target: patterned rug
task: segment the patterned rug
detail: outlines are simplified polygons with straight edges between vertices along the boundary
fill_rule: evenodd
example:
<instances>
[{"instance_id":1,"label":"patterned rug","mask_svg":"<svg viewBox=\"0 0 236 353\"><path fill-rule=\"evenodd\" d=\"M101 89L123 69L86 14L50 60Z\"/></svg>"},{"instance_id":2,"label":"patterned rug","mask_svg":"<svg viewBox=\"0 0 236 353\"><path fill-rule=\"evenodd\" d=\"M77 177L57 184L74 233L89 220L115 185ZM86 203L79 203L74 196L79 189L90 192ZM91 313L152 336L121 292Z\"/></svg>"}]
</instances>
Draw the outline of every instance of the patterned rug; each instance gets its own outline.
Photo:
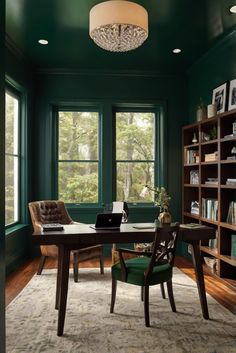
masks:
<instances>
[{"instance_id":1,"label":"patterned rug","mask_svg":"<svg viewBox=\"0 0 236 353\"><path fill-rule=\"evenodd\" d=\"M111 285L109 269L105 269L105 275L101 276L98 269L81 269L79 283L74 283L72 273L70 277L64 336L58 337L56 333L57 327L57 312L54 308L56 279L55 270L44 271L42 276L35 275L24 289L7 308L6 312L7 320L7 353L148 353L236 353L236 317L208 295L210 321L202 318L196 285L193 281L175 267L173 282L177 313L172 313L168 299L162 299L159 286L152 287L150 291L150 316L151 328L146 328L144 324L143 306L140 300L140 288L118 282L116 306L114 315L109 313Z\"/></svg>"}]
</instances>

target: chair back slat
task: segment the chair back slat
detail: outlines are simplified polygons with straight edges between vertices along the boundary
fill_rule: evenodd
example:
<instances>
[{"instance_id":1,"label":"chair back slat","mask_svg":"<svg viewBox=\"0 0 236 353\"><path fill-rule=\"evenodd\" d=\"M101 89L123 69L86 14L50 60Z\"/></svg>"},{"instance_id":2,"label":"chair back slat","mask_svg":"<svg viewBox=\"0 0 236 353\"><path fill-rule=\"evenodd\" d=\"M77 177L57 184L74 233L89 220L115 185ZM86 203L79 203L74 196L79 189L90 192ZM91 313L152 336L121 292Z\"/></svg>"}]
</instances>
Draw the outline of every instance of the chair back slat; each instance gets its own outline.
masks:
<instances>
[{"instance_id":1,"label":"chair back slat","mask_svg":"<svg viewBox=\"0 0 236 353\"><path fill-rule=\"evenodd\" d=\"M179 229L179 224L169 225L156 228L155 237L152 247L152 253L149 265L145 273L145 278L147 282L151 274L154 266L162 264L169 263L173 267L176 248Z\"/></svg>"}]
</instances>

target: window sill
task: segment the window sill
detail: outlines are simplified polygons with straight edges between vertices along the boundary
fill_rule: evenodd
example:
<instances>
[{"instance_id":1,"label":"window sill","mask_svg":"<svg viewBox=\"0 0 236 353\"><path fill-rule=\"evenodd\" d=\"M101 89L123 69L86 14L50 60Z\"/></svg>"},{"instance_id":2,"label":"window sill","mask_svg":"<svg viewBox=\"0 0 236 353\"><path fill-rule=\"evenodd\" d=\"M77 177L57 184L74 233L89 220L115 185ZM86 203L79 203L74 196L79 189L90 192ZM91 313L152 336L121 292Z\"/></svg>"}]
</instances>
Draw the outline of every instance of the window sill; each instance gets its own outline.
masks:
<instances>
[{"instance_id":1,"label":"window sill","mask_svg":"<svg viewBox=\"0 0 236 353\"><path fill-rule=\"evenodd\" d=\"M10 226L6 229L5 230L5 235L7 236L15 233L19 231L24 229L25 228L29 227L29 225L25 224L18 224L16 225Z\"/></svg>"}]
</instances>

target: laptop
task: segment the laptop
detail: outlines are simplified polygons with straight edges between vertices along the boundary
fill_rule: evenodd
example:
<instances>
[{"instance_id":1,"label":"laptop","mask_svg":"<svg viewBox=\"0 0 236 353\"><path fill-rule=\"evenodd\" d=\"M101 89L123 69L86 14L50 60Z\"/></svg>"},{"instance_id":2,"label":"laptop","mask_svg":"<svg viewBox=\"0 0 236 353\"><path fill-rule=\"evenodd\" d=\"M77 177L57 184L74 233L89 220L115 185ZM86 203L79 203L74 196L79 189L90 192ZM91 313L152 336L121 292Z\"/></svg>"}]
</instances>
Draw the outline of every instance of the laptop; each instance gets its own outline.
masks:
<instances>
[{"instance_id":1,"label":"laptop","mask_svg":"<svg viewBox=\"0 0 236 353\"><path fill-rule=\"evenodd\" d=\"M116 230L120 229L121 222L122 218L122 213L103 213L101 214L97 214L96 221L95 225L90 227L96 230Z\"/></svg>"}]
</instances>

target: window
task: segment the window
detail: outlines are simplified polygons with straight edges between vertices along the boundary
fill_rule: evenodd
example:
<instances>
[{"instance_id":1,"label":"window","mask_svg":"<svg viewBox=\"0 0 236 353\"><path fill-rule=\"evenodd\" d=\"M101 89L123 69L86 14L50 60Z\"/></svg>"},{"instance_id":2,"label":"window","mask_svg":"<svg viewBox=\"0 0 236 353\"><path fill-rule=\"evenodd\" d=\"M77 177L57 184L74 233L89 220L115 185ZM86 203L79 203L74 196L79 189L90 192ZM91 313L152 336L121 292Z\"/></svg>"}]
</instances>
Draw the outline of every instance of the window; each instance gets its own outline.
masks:
<instances>
[{"instance_id":1,"label":"window","mask_svg":"<svg viewBox=\"0 0 236 353\"><path fill-rule=\"evenodd\" d=\"M20 101L18 97L9 92L7 92L5 96L6 102L6 128L5 157L6 161L5 176L5 225L10 225L19 221L19 169L20 161L19 138L19 116L20 108L19 110Z\"/></svg>"},{"instance_id":2,"label":"window","mask_svg":"<svg viewBox=\"0 0 236 353\"><path fill-rule=\"evenodd\" d=\"M99 179L98 181L99 173L99 113L95 111L59 111L58 118L58 197L68 203L98 203L99 199Z\"/></svg>"},{"instance_id":3,"label":"window","mask_svg":"<svg viewBox=\"0 0 236 353\"><path fill-rule=\"evenodd\" d=\"M150 193L141 194L146 184L152 186L154 185L156 165L156 114L153 112L138 112L116 111L115 115L116 127L116 199L134 203L141 202L154 202L154 195Z\"/></svg>"}]
</instances>

